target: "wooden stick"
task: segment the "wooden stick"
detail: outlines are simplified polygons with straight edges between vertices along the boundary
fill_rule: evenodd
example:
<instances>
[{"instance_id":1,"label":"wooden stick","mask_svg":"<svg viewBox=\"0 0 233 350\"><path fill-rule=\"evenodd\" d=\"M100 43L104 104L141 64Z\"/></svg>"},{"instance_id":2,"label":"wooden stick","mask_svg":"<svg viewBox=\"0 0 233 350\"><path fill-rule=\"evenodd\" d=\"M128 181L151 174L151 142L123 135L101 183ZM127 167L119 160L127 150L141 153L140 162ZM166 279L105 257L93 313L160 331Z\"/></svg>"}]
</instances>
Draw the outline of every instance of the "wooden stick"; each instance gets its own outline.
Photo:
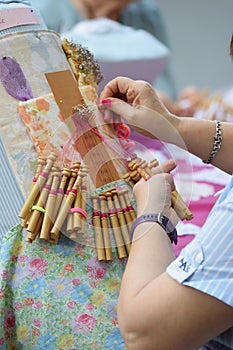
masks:
<instances>
[{"instance_id":1,"label":"wooden stick","mask_svg":"<svg viewBox=\"0 0 233 350\"><path fill-rule=\"evenodd\" d=\"M131 245L130 244L130 238L129 231L126 220L119 201L116 189L112 189L111 191L112 195L112 198L117 215L120 225L120 227L125 245L128 255L130 252Z\"/></svg>"},{"instance_id":2,"label":"wooden stick","mask_svg":"<svg viewBox=\"0 0 233 350\"><path fill-rule=\"evenodd\" d=\"M78 202L75 202L75 208L81 208L85 213L86 211L87 191L87 179L88 167L84 166L80 169L80 174L82 178L82 180L80 188L76 198ZM79 233L84 233L85 227L85 222L86 220L82 213L78 212L74 213L74 222L73 227L75 231L79 231Z\"/></svg>"},{"instance_id":3,"label":"wooden stick","mask_svg":"<svg viewBox=\"0 0 233 350\"><path fill-rule=\"evenodd\" d=\"M175 191L172 191L172 199L171 197L172 202L172 206L174 209L178 217L182 220L191 220L193 217L193 215L186 205L186 204L180 195L177 190L173 190Z\"/></svg>"},{"instance_id":4,"label":"wooden stick","mask_svg":"<svg viewBox=\"0 0 233 350\"><path fill-rule=\"evenodd\" d=\"M109 192L105 192L105 195L107 199L108 208L109 216L111 223L112 228L114 235L115 240L118 253L118 256L121 260L121 258L125 258L127 255L124 244L124 242L120 228L120 226L116 213L112 199L112 195L110 191Z\"/></svg>"},{"instance_id":5,"label":"wooden stick","mask_svg":"<svg viewBox=\"0 0 233 350\"><path fill-rule=\"evenodd\" d=\"M69 193L64 197L58 214L54 224L51 230L51 235L50 239L53 243L57 243L62 226L64 223L71 208L76 196L77 190L80 184L80 180L82 179L78 175L71 190L69 190Z\"/></svg>"},{"instance_id":6,"label":"wooden stick","mask_svg":"<svg viewBox=\"0 0 233 350\"><path fill-rule=\"evenodd\" d=\"M175 211L178 217L182 220L191 220L193 217L192 213L191 213L186 204L176 189L172 192L172 199L171 197L172 204L171 204ZM151 169L146 163L146 162L139 159L137 162L134 156L134 160L131 161L131 168L133 168L133 164L137 164L138 168L137 169L139 175L146 180L148 180L151 176L155 175L154 174ZM157 164L156 167L158 164L157 160L153 160L153 162L151 162L151 166Z\"/></svg>"},{"instance_id":7,"label":"wooden stick","mask_svg":"<svg viewBox=\"0 0 233 350\"><path fill-rule=\"evenodd\" d=\"M52 175L50 174L46 183L42 190L38 200L35 206L32 206L32 208L35 207L35 209L33 211L29 221L27 231L33 233L31 234L36 233L35 231L37 227L38 222L41 216L43 217L44 215L45 207L48 196L52 181Z\"/></svg>"},{"instance_id":8,"label":"wooden stick","mask_svg":"<svg viewBox=\"0 0 233 350\"><path fill-rule=\"evenodd\" d=\"M129 212L133 221L134 220L136 219L136 214L134 208L131 203L128 193L127 189L126 191L125 189L123 193L126 204L126 206L129 210Z\"/></svg>"},{"instance_id":9,"label":"wooden stick","mask_svg":"<svg viewBox=\"0 0 233 350\"><path fill-rule=\"evenodd\" d=\"M127 190L123 190L118 192L118 197L120 204L121 207L124 213L125 219L127 223L128 227L128 230L130 230L132 223L135 220L132 217L130 211L129 213L129 208L127 206L124 194Z\"/></svg>"},{"instance_id":10,"label":"wooden stick","mask_svg":"<svg viewBox=\"0 0 233 350\"><path fill-rule=\"evenodd\" d=\"M37 196L43 187L46 181L52 167L57 157L55 153L51 153L47 160L45 168L40 174L37 181L35 183L24 205L19 214L19 218L25 219L28 215L30 212L31 207L32 207Z\"/></svg>"},{"instance_id":11,"label":"wooden stick","mask_svg":"<svg viewBox=\"0 0 233 350\"><path fill-rule=\"evenodd\" d=\"M38 222L34 231L35 232L29 232L29 230L26 238L27 243L28 242L31 243L36 239L37 235L39 235L43 219L43 215L42 214L39 218Z\"/></svg>"},{"instance_id":12,"label":"wooden stick","mask_svg":"<svg viewBox=\"0 0 233 350\"><path fill-rule=\"evenodd\" d=\"M107 261L111 261L112 259L112 249L111 244L109 227L108 220L107 208L106 201L106 197L104 194L100 194L99 196L100 200L100 207L101 215L100 213L101 222L103 237L105 252Z\"/></svg>"},{"instance_id":13,"label":"wooden stick","mask_svg":"<svg viewBox=\"0 0 233 350\"><path fill-rule=\"evenodd\" d=\"M54 212L55 207L57 192L58 187L60 182L60 178L61 176L60 172L54 172L53 175L52 183L51 187L46 204L44 217L43 220L40 235L40 239L49 240L50 238L50 231L54 223L55 217L55 210Z\"/></svg>"},{"instance_id":14,"label":"wooden stick","mask_svg":"<svg viewBox=\"0 0 233 350\"><path fill-rule=\"evenodd\" d=\"M46 163L46 159L44 157L40 156L39 156L37 164L37 167L35 175L32 181L31 188L30 187L30 192L31 192L41 172L43 168ZM31 214L31 211L26 218L22 220L21 225L21 227L26 228L28 226L28 222Z\"/></svg>"},{"instance_id":15,"label":"wooden stick","mask_svg":"<svg viewBox=\"0 0 233 350\"><path fill-rule=\"evenodd\" d=\"M95 242L97 251L97 256L99 261L106 260L104 245L103 235L102 232L100 216L99 205L99 198L97 195L91 197L93 209L93 213L92 218L93 225L95 238Z\"/></svg>"},{"instance_id":16,"label":"wooden stick","mask_svg":"<svg viewBox=\"0 0 233 350\"><path fill-rule=\"evenodd\" d=\"M69 181L67 190L65 195L65 199L66 198L70 190L71 190L77 176L79 172L79 168L80 162L77 168L72 167L71 176ZM68 233L72 233L73 229L73 214L69 212L66 219L67 220L66 227ZM79 188L77 188L77 191L75 200L79 192ZM74 202L73 203L74 205Z\"/></svg>"},{"instance_id":17,"label":"wooden stick","mask_svg":"<svg viewBox=\"0 0 233 350\"><path fill-rule=\"evenodd\" d=\"M56 197L55 210L54 208L55 216L56 216L60 207L63 198L65 193L68 180L71 174L71 170L67 168L63 168L62 172L62 176L60 184L57 192L58 192Z\"/></svg>"}]
</instances>

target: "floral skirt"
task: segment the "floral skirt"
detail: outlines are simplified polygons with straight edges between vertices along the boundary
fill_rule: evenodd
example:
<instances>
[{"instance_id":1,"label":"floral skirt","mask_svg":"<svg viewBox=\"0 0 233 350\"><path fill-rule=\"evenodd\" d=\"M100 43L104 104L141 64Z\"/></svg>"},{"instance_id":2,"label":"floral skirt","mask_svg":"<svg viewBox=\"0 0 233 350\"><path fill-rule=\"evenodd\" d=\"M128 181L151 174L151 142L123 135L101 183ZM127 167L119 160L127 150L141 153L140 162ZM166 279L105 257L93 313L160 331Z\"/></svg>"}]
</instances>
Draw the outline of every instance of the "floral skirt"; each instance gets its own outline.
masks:
<instances>
[{"instance_id":1,"label":"floral skirt","mask_svg":"<svg viewBox=\"0 0 233 350\"><path fill-rule=\"evenodd\" d=\"M38 240L30 244L25 241L25 233L20 226L16 226L5 235L0 250L0 349L49 350L82 350L96 349L107 350L114 349L118 350L126 348L120 333L117 321L117 302L120 284L126 261L118 259L117 252L113 250L113 262L98 262L96 252L93 247L74 242L63 236L55 246Z\"/></svg>"}]
</instances>

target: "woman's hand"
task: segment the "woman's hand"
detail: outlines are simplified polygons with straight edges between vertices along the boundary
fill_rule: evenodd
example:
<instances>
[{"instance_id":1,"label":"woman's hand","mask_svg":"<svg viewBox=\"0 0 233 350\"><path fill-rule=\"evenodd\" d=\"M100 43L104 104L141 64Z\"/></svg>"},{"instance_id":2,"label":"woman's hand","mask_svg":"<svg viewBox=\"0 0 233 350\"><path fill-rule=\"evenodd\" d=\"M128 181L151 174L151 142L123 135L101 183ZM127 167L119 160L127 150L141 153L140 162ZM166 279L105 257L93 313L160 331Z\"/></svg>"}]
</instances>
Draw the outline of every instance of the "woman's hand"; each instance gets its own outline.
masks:
<instances>
[{"instance_id":1,"label":"woman's hand","mask_svg":"<svg viewBox=\"0 0 233 350\"><path fill-rule=\"evenodd\" d=\"M140 80L136 81L123 77L118 77L108 83L100 94L100 99L99 108L105 115L105 121L108 122L114 113L120 116L129 123L131 127L145 135L162 140L167 141L170 133L175 131L178 119L167 110L158 97L154 89L150 84Z\"/></svg>"},{"instance_id":2,"label":"woman's hand","mask_svg":"<svg viewBox=\"0 0 233 350\"><path fill-rule=\"evenodd\" d=\"M166 216L171 219L175 226L178 221L173 209L171 207L171 195L173 190L175 190L175 186L172 175L168 173L175 168L176 164L175 160L168 160L159 166L155 168L155 175L146 181L142 179L134 186L133 191L135 198L137 206L138 216L145 214L152 213L162 213Z\"/></svg>"}]
</instances>

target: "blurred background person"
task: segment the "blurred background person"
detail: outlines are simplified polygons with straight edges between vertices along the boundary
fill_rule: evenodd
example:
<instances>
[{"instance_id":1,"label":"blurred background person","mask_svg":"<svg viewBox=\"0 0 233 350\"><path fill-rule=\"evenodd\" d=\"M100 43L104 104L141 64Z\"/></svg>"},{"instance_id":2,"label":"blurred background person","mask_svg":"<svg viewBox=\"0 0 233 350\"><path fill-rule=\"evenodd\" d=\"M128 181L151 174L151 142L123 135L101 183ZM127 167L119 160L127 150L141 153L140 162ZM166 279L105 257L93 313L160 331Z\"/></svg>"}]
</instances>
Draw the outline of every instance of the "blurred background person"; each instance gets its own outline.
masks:
<instances>
[{"instance_id":1,"label":"blurred background person","mask_svg":"<svg viewBox=\"0 0 233 350\"><path fill-rule=\"evenodd\" d=\"M154 0L143 0L139 1L131 0L115 0L111 1L105 0L59 0L59 3L55 0L32 0L31 3L38 8L43 17L48 28L62 34L63 32L71 31L74 26L83 21L98 18L107 18L116 21L122 25L131 27L135 29L140 29L144 30L152 35L170 50L171 50L165 22L163 16L159 7ZM169 58L164 68L153 84L155 88L164 92L172 99L176 99L176 93L175 84L169 61Z\"/></svg>"}]
</instances>

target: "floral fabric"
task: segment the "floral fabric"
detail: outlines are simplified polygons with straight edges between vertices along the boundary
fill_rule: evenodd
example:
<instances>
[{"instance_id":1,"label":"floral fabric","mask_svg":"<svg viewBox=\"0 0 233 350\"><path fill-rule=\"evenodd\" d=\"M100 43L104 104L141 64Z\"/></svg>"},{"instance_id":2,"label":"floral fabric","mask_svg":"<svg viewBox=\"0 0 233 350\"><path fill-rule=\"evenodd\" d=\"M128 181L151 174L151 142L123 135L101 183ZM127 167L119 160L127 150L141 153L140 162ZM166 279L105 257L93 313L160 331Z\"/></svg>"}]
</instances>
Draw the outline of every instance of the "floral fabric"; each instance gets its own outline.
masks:
<instances>
[{"instance_id":1,"label":"floral fabric","mask_svg":"<svg viewBox=\"0 0 233 350\"><path fill-rule=\"evenodd\" d=\"M25 233L20 226L16 226L6 234L3 240L0 252L0 349L22 349L27 350L38 349L55 350L53 349L66 350L113 349L117 350L126 349L118 327L116 310L119 288L125 264L125 260L119 260L115 250L113 255L114 259L112 262L97 262L96 252L93 247L74 242L63 235L56 246L37 240L31 244L25 242Z\"/></svg>"}]
</instances>

